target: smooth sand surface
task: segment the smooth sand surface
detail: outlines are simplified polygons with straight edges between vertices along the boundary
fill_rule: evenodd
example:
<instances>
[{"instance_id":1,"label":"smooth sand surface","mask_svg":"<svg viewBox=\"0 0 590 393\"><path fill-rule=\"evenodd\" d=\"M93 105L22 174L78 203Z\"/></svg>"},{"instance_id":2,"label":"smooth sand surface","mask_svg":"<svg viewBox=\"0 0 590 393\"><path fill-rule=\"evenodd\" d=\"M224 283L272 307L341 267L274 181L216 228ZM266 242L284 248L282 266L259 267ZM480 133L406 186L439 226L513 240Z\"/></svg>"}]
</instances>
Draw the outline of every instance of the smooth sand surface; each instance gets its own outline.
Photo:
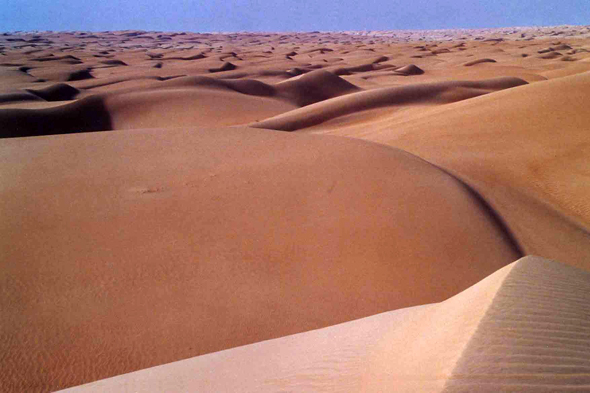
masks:
<instances>
[{"instance_id":1,"label":"smooth sand surface","mask_svg":"<svg viewBox=\"0 0 590 393\"><path fill-rule=\"evenodd\" d=\"M485 197L507 224L524 253L541 255L585 268L590 268L590 250L584 245L589 243L590 211L588 173L588 139L587 126L590 122L590 112L585 110L586 103L590 98L590 72L539 82L436 108L424 108L399 115L382 113L379 117L355 124L354 120L336 127L315 127L311 132L325 134L353 136L405 149L449 171L464 180Z\"/></svg>"},{"instance_id":2,"label":"smooth sand surface","mask_svg":"<svg viewBox=\"0 0 590 393\"><path fill-rule=\"evenodd\" d=\"M590 247L590 133L590 28L582 26L474 30L240 34L163 33L132 31L92 33L7 33L0 36L0 266L0 392L52 391L99 381L83 387L99 391L266 390L535 391L588 389L589 359L576 347L585 348Z\"/></svg>"}]
</instances>

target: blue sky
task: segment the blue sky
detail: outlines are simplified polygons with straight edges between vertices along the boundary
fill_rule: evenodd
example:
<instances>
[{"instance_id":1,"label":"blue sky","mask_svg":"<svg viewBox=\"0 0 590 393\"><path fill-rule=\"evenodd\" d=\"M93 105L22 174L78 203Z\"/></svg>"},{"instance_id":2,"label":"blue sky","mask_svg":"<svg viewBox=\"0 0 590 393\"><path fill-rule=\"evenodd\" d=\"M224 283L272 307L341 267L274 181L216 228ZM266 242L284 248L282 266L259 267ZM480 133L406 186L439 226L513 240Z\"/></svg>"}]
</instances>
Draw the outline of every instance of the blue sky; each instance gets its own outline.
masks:
<instances>
[{"instance_id":1,"label":"blue sky","mask_svg":"<svg viewBox=\"0 0 590 393\"><path fill-rule=\"evenodd\" d=\"M400 0L396 1L376 0L271 0L146 0L142 1L120 0L0 0L0 31L33 30L76 30L97 31L134 29L164 31L184 31L201 32L224 31L311 31L425 29L558 25L564 24L590 25L590 0L487 0L483 1L463 0Z\"/></svg>"}]
</instances>

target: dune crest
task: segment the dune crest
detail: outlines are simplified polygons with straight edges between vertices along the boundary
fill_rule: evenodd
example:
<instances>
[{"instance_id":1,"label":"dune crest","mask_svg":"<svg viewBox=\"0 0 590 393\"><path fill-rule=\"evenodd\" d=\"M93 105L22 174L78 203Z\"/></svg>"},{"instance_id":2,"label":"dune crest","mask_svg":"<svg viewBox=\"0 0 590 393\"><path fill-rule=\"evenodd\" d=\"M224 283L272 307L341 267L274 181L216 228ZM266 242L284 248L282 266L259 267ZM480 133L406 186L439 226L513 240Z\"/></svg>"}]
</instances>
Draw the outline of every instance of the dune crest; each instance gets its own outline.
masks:
<instances>
[{"instance_id":1,"label":"dune crest","mask_svg":"<svg viewBox=\"0 0 590 393\"><path fill-rule=\"evenodd\" d=\"M326 134L349 136L377 142L404 149L455 174L483 195L504 218L526 253L562 261L584 269L590 268L590 250L585 246L590 240L590 207L587 196L590 191L585 168L590 164L588 150L589 142L585 124L590 123L590 112L585 110L585 104L590 98L590 71L522 86L443 106L423 109L397 117L393 114L383 114L374 121L327 129ZM323 133L320 126L312 131L319 134Z\"/></svg>"},{"instance_id":2,"label":"dune crest","mask_svg":"<svg viewBox=\"0 0 590 393\"><path fill-rule=\"evenodd\" d=\"M88 384L63 392L148 391L157 383L171 392L194 390L206 392L231 391L239 392L288 390L319 391L416 392L479 392L516 391L523 392L583 390L588 387L588 364L590 357L584 350L590 343L585 331L590 325L586 317L590 311L590 273L556 262L530 256L521 259L502 269L461 293L441 303L394 311L330 327L197 357ZM569 327L563 319L573 322Z\"/></svg>"},{"instance_id":3,"label":"dune crest","mask_svg":"<svg viewBox=\"0 0 590 393\"><path fill-rule=\"evenodd\" d=\"M444 393L467 392L475 390L479 392L518 391L526 392L584 390L590 389L590 353L586 350L590 345L590 338L587 333L590 328L590 273L548 260L530 257L521 260L513 267L501 286L462 354L445 386Z\"/></svg>"},{"instance_id":4,"label":"dune crest","mask_svg":"<svg viewBox=\"0 0 590 393\"><path fill-rule=\"evenodd\" d=\"M444 104L464 100L486 94L491 92L523 85L528 83L523 80L516 78L498 78L496 79L473 82L465 81L457 81L410 85L405 86L384 88L360 92L332 99L294 110L260 122L251 124L250 127L286 131L293 131L317 125L339 117L372 109L385 107L404 106L423 104Z\"/></svg>"},{"instance_id":5,"label":"dune crest","mask_svg":"<svg viewBox=\"0 0 590 393\"><path fill-rule=\"evenodd\" d=\"M255 80L221 80L204 77L180 77L139 88L132 88L108 94L97 94L67 105L45 109L0 109L0 137L17 137L126 129L219 125L224 126L245 124L260 118L270 117L278 113L288 112L292 109L359 91L358 87L327 71L317 70L279 84L271 85ZM4 95L2 99L13 102L21 100L32 101L41 100L52 101L71 100L81 92L64 82L36 90L30 89L18 95L14 93ZM240 117L232 108L241 107ZM228 113L223 115L225 109Z\"/></svg>"},{"instance_id":6,"label":"dune crest","mask_svg":"<svg viewBox=\"0 0 590 393\"><path fill-rule=\"evenodd\" d=\"M394 71L395 74L406 76L415 75L420 75L424 74L424 70L413 64L408 65L403 67L397 68Z\"/></svg>"}]
</instances>

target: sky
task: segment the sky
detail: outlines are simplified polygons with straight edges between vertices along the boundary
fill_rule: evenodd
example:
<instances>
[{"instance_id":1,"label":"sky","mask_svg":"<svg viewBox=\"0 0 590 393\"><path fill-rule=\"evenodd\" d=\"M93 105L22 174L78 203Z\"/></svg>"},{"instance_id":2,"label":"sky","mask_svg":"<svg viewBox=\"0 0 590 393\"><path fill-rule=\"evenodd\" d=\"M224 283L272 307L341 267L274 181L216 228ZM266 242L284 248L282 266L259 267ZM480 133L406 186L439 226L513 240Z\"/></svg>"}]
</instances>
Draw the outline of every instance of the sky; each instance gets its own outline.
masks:
<instances>
[{"instance_id":1,"label":"sky","mask_svg":"<svg viewBox=\"0 0 590 393\"><path fill-rule=\"evenodd\" d=\"M498 27L576 25L590 25L590 0L363 0L164 0L0 0L0 31L92 31L125 30L212 32L264 31L268 32L307 31L380 30L428 29Z\"/></svg>"}]
</instances>

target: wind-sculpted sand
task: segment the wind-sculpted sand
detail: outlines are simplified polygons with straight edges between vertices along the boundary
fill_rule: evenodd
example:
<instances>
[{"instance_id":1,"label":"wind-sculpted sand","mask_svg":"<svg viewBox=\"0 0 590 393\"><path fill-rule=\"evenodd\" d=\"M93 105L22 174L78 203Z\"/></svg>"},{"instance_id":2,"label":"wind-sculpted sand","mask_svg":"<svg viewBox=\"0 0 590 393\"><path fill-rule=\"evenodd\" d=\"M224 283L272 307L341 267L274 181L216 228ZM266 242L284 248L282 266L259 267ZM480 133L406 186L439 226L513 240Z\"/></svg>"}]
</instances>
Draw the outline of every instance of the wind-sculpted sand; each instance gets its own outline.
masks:
<instances>
[{"instance_id":1,"label":"wind-sculpted sand","mask_svg":"<svg viewBox=\"0 0 590 393\"><path fill-rule=\"evenodd\" d=\"M0 391L206 391L582 391L590 389L590 360L587 355L590 282L590 133L590 27L562 27L442 31L234 34L161 33L132 31L92 33L7 33L0 36L0 205L2 236L0 243Z\"/></svg>"},{"instance_id":2,"label":"wind-sculpted sand","mask_svg":"<svg viewBox=\"0 0 590 393\"><path fill-rule=\"evenodd\" d=\"M499 392L587 391L590 381L588 348L590 340L586 331L589 327L590 273L555 262L529 256L504 267L472 287L441 303L396 310L334 326L218 352L111 378L66 390L70 392L150 391L159 385L172 392L194 391L211 392L299 391L376 392Z\"/></svg>"}]
</instances>

